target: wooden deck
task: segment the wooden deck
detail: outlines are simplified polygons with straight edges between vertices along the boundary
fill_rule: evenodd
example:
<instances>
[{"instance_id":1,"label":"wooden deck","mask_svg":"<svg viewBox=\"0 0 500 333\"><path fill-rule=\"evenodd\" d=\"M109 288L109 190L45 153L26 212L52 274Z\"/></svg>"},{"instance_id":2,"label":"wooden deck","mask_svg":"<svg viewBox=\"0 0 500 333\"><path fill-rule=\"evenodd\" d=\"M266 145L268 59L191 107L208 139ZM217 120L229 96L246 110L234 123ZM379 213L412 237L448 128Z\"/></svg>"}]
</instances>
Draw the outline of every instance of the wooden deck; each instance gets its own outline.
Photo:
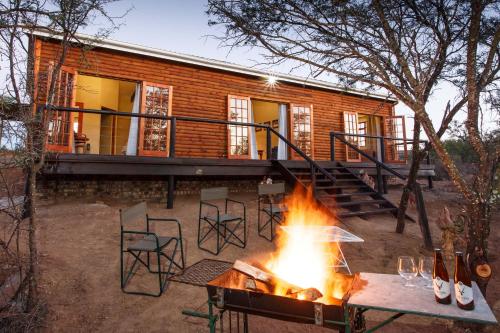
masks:
<instances>
[{"instance_id":1,"label":"wooden deck","mask_svg":"<svg viewBox=\"0 0 500 333\"><path fill-rule=\"evenodd\" d=\"M104 175L127 176L228 176L234 177L280 175L279 171L274 168L272 162L267 160L246 160L199 158L171 158L112 155L77 154L52 154L47 156L45 165L41 172L46 175ZM372 176L376 174L375 164L366 162L354 163L343 162L344 165L355 172L363 170ZM418 175L424 177L434 175L434 165L422 164ZM408 175L409 165L401 164L390 164L394 169L404 175ZM308 166L305 161L290 161L283 162L288 166L295 167ZM327 168L334 166L336 162L328 161L317 161L320 166ZM390 176L388 172L383 174Z\"/></svg>"}]
</instances>

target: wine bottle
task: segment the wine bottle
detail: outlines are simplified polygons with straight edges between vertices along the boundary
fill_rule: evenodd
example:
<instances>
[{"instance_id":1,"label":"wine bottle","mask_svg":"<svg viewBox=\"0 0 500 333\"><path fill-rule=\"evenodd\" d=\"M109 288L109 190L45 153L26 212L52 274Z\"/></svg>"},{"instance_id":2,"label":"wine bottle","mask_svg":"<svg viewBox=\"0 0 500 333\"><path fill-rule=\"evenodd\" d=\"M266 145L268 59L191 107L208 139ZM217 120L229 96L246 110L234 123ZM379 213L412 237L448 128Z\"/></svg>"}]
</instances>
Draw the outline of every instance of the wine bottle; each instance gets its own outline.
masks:
<instances>
[{"instance_id":1,"label":"wine bottle","mask_svg":"<svg viewBox=\"0 0 500 333\"><path fill-rule=\"evenodd\" d=\"M450 287L449 276L447 270L442 257L441 249L435 249L434 258L433 281L433 286L436 302L443 304L451 304L451 299Z\"/></svg>"},{"instance_id":2,"label":"wine bottle","mask_svg":"<svg viewBox=\"0 0 500 333\"><path fill-rule=\"evenodd\" d=\"M455 292L457 304L458 307L464 310L473 310L474 306L472 284L470 276L465 266L462 252L455 252L455 261L454 284Z\"/></svg>"}]
</instances>

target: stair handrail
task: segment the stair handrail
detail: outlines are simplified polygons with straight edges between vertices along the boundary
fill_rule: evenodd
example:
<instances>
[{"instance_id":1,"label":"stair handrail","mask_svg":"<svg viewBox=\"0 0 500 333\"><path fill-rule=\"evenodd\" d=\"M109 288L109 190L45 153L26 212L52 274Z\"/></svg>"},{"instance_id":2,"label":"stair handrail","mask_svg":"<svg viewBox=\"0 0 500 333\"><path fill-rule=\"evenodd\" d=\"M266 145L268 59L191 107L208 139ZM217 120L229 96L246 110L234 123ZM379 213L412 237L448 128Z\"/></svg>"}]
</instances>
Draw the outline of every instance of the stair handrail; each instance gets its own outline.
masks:
<instances>
[{"instance_id":1,"label":"stair handrail","mask_svg":"<svg viewBox=\"0 0 500 333\"><path fill-rule=\"evenodd\" d=\"M346 140L344 136L353 136L349 134L332 131L330 135L338 139L361 155L373 162L378 166L391 173L397 177L403 180L406 180L406 177L387 165L387 164L376 159L360 149L358 147L347 140Z\"/></svg>"},{"instance_id":2,"label":"stair handrail","mask_svg":"<svg viewBox=\"0 0 500 333\"><path fill-rule=\"evenodd\" d=\"M322 167L299 148L297 147L290 141L270 126L268 127L271 132L272 132L288 146L291 148L303 158L314 168L319 170L322 174L328 178L334 183L336 182L336 178L330 174L327 170ZM314 178L314 170L311 170L311 176L313 180Z\"/></svg>"},{"instance_id":3,"label":"stair handrail","mask_svg":"<svg viewBox=\"0 0 500 333\"><path fill-rule=\"evenodd\" d=\"M334 144L332 139L337 138L345 144L351 148L377 165L377 173L379 192L380 194L380 188L381 184L380 180L381 176L380 172L380 168L383 168L402 180L406 180L408 178L401 174L391 168L384 163L376 159L364 152L347 140L346 140L345 136L354 136L349 134L332 131L330 132L331 144ZM427 214L425 208L425 204L422 195L422 191L419 184L417 182L414 189L416 195L417 207L422 234L424 241L425 246L428 250L433 248L432 239L428 222Z\"/></svg>"}]
</instances>

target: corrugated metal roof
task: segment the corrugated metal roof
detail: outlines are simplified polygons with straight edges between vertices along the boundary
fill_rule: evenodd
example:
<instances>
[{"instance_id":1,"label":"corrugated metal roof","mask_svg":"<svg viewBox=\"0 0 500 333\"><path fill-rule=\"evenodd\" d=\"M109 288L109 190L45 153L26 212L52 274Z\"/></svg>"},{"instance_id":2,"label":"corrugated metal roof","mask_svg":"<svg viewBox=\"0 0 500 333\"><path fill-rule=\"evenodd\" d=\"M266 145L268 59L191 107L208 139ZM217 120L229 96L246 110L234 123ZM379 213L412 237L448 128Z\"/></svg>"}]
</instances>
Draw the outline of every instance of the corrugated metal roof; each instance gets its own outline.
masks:
<instances>
[{"instance_id":1,"label":"corrugated metal roof","mask_svg":"<svg viewBox=\"0 0 500 333\"><path fill-rule=\"evenodd\" d=\"M341 86L330 82L281 73L270 72L223 61L185 54L154 48L147 47L135 44L108 39L96 39L95 37L83 34L77 35L79 41L90 44L96 47L136 54L188 64L231 72L266 78L271 75L275 77L280 81L339 92L397 103L397 99L389 96ZM61 39L61 36L37 30L34 34L41 37L56 39Z\"/></svg>"}]
</instances>

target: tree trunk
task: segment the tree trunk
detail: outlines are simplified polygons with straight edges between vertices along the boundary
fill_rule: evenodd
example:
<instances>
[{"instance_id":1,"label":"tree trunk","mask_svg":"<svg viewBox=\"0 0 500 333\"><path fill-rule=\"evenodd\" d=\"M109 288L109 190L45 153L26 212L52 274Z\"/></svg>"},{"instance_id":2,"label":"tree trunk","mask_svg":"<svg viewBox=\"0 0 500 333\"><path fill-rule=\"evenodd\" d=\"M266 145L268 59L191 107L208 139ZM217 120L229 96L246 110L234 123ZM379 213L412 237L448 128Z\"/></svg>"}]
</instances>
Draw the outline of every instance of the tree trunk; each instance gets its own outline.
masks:
<instances>
[{"instance_id":1,"label":"tree trunk","mask_svg":"<svg viewBox=\"0 0 500 333\"><path fill-rule=\"evenodd\" d=\"M414 127L413 137L412 152L412 162L406 184L403 189L398 210L397 222L396 233L404 233L406 212L408 207L408 202L410 194L414 189L414 185L416 181L420 163L424 157L424 153L420 151L419 143L420 137L420 131L421 127L419 122L415 118Z\"/></svg>"},{"instance_id":2,"label":"tree trunk","mask_svg":"<svg viewBox=\"0 0 500 333\"><path fill-rule=\"evenodd\" d=\"M28 208L29 206L28 243L29 252L28 275L28 289L27 312L30 312L37 304L39 300L38 293L38 262L37 239L37 222L34 210L34 194L36 190L36 172L32 166L27 175L29 184L28 188L27 199L29 203Z\"/></svg>"},{"instance_id":3,"label":"tree trunk","mask_svg":"<svg viewBox=\"0 0 500 333\"><path fill-rule=\"evenodd\" d=\"M489 227L491 218L490 213L490 207L488 203L477 201L468 203L466 208L467 220L467 224L466 237L467 241L466 258L473 278L477 283L483 295L486 295L486 289L491 276L492 271L488 262L487 241L490 231Z\"/></svg>"}]
</instances>

